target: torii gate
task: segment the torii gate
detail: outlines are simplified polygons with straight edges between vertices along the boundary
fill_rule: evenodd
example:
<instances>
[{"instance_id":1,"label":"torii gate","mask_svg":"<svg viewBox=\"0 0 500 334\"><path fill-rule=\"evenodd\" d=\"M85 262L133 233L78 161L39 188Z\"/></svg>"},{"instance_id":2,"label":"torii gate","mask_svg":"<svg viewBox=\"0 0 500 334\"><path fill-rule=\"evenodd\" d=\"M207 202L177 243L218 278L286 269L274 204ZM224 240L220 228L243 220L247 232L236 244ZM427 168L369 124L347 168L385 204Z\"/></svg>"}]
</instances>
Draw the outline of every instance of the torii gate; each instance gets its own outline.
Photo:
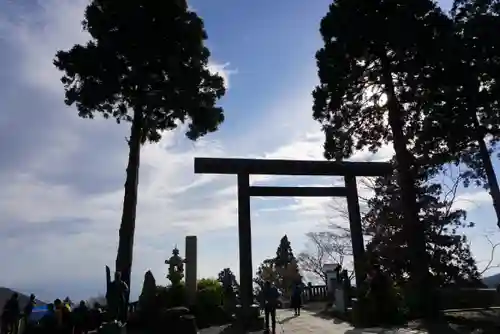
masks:
<instances>
[{"instance_id":1,"label":"torii gate","mask_svg":"<svg viewBox=\"0 0 500 334\"><path fill-rule=\"evenodd\" d=\"M242 159L222 158L194 158L194 173L199 174L236 174L238 181L238 223L239 245L240 295L243 312L247 313L253 301L253 284L250 197L255 196L262 197L266 196L289 197L346 197L347 201L356 280L356 285L360 287L365 277L364 244L356 180L356 176L384 176L392 173L393 167L391 163L385 162L311 161L288 160ZM291 175L314 176L344 176L345 182L345 187L290 187L250 186L249 179L250 174L257 175Z\"/></svg>"}]
</instances>

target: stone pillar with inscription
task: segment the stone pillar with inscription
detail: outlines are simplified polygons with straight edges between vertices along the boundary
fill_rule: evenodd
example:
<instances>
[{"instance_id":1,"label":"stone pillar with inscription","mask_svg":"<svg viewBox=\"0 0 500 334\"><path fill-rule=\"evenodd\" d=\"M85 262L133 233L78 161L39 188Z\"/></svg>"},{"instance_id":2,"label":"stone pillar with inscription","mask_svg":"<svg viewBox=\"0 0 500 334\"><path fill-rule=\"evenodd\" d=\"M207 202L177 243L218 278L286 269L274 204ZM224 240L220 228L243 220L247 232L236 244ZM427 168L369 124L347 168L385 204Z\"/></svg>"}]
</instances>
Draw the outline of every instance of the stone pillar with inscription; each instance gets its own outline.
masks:
<instances>
[{"instance_id":1,"label":"stone pillar with inscription","mask_svg":"<svg viewBox=\"0 0 500 334\"><path fill-rule=\"evenodd\" d=\"M187 296L187 300L190 306L194 305L196 301L197 281L197 236L186 236L185 241L185 254L186 258L185 271L185 283Z\"/></svg>"}]
</instances>

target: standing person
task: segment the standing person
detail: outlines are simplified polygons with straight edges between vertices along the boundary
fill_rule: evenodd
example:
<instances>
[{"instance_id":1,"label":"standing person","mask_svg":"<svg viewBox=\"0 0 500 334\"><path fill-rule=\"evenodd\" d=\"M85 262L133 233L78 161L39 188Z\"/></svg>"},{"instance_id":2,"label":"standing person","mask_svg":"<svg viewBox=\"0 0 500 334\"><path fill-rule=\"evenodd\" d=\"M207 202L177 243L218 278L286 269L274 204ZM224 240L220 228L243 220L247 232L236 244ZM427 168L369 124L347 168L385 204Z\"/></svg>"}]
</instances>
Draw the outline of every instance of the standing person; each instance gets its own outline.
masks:
<instances>
[{"instance_id":1,"label":"standing person","mask_svg":"<svg viewBox=\"0 0 500 334\"><path fill-rule=\"evenodd\" d=\"M291 299L291 306L294 310L295 317L296 316L300 316L300 312L302 304L302 283L300 282L295 282L292 292Z\"/></svg>"},{"instance_id":2,"label":"standing person","mask_svg":"<svg viewBox=\"0 0 500 334\"><path fill-rule=\"evenodd\" d=\"M390 324L393 316L396 311L391 289L392 284L389 277L383 272L378 264L374 264L369 276L370 277L369 286L369 295L372 299L373 315L376 320L379 324Z\"/></svg>"},{"instance_id":3,"label":"standing person","mask_svg":"<svg viewBox=\"0 0 500 334\"><path fill-rule=\"evenodd\" d=\"M1 333L4 334L17 334L18 325L18 321L20 316L20 310L18 298L18 293L13 293L10 298L5 304L3 309L1 323L2 321L1 328Z\"/></svg>"},{"instance_id":4,"label":"standing person","mask_svg":"<svg viewBox=\"0 0 500 334\"><path fill-rule=\"evenodd\" d=\"M101 307L99 303L95 302L92 309L90 311L90 316L89 314L90 319L89 324L89 329L91 330L98 329L101 325L103 321L102 311Z\"/></svg>"},{"instance_id":5,"label":"standing person","mask_svg":"<svg viewBox=\"0 0 500 334\"><path fill-rule=\"evenodd\" d=\"M276 312L278 301L280 295L278 289L267 280L264 285L264 289L263 294L264 292L265 310L265 324L266 332L269 333L269 317L271 317L271 321L272 333L275 334L276 332Z\"/></svg>"},{"instance_id":6,"label":"standing person","mask_svg":"<svg viewBox=\"0 0 500 334\"><path fill-rule=\"evenodd\" d=\"M72 324L71 313L67 305L63 304L61 300L57 298L54 302L56 319L57 319L58 328L58 332L61 334L67 334L72 332Z\"/></svg>"},{"instance_id":7,"label":"standing person","mask_svg":"<svg viewBox=\"0 0 500 334\"><path fill-rule=\"evenodd\" d=\"M39 324L40 322L41 333L46 334L50 334L57 333L58 325L57 319L56 317L54 304L48 304L47 307L47 311L40 320Z\"/></svg>"},{"instance_id":8,"label":"standing person","mask_svg":"<svg viewBox=\"0 0 500 334\"><path fill-rule=\"evenodd\" d=\"M25 306L23 312L23 321L22 325L24 329L24 331L27 331L30 324L29 320L34 308L36 305L36 298L34 294L31 294L28 302Z\"/></svg>"},{"instance_id":9,"label":"standing person","mask_svg":"<svg viewBox=\"0 0 500 334\"><path fill-rule=\"evenodd\" d=\"M74 330L74 334L86 334L88 331L89 320L90 322L89 310L84 300L80 301L79 306L74 309L72 313L73 317Z\"/></svg>"}]
</instances>

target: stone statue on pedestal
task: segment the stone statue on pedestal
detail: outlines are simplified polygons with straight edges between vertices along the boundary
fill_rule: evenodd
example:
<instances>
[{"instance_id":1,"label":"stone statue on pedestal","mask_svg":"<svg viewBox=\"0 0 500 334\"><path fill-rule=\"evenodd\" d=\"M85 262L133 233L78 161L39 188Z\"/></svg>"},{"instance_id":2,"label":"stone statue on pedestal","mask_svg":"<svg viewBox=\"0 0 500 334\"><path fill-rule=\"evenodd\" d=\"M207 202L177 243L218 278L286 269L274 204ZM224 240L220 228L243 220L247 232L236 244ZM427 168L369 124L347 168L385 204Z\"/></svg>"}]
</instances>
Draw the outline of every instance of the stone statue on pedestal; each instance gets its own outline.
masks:
<instances>
[{"instance_id":1,"label":"stone statue on pedestal","mask_svg":"<svg viewBox=\"0 0 500 334\"><path fill-rule=\"evenodd\" d=\"M176 246L172 252L172 256L164 263L169 265L167 278L171 281L172 285L178 285L182 280L184 276L184 264L187 262L179 256L179 251Z\"/></svg>"}]
</instances>

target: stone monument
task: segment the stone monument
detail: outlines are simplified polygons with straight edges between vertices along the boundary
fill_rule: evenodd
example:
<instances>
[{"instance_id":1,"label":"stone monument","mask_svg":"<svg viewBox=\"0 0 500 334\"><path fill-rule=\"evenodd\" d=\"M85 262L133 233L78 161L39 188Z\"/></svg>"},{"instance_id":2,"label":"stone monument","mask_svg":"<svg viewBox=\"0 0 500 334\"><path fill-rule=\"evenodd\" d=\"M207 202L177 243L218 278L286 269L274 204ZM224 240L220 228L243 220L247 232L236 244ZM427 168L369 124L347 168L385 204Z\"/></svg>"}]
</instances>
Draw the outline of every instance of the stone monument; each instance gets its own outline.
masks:
<instances>
[{"instance_id":1,"label":"stone monument","mask_svg":"<svg viewBox=\"0 0 500 334\"><path fill-rule=\"evenodd\" d=\"M338 284L339 279L339 275L340 265L338 264L324 264L323 269L324 274L325 272L327 283L327 288L328 294L334 294Z\"/></svg>"},{"instance_id":2,"label":"stone monument","mask_svg":"<svg viewBox=\"0 0 500 334\"><path fill-rule=\"evenodd\" d=\"M186 256L185 265L185 284L186 288L187 300L189 306L195 305L196 301L197 283L197 236L186 236L185 241L185 252Z\"/></svg>"}]
</instances>

